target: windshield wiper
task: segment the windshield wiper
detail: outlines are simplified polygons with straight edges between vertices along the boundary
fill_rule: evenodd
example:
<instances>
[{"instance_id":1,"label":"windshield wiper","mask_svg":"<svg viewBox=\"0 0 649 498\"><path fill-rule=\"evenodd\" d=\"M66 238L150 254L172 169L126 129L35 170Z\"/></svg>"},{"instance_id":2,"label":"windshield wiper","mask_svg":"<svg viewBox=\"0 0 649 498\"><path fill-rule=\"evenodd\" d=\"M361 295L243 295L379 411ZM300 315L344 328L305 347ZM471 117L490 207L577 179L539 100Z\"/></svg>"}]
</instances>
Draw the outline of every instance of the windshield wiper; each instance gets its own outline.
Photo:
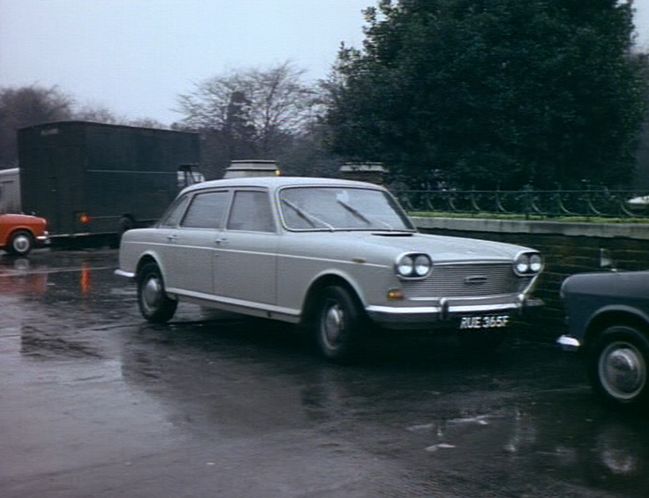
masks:
<instances>
[{"instance_id":1,"label":"windshield wiper","mask_svg":"<svg viewBox=\"0 0 649 498\"><path fill-rule=\"evenodd\" d=\"M295 211L297 215L308 223L314 228L318 228L314 222L318 223L325 226L327 228L332 231L334 231L334 227L328 223L309 213L308 213L290 201L286 199L281 199L281 201Z\"/></svg>"},{"instance_id":2,"label":"windshield wiper","mask_svg":"<svg viewBox=\"0 0 649 498\"><path fill-rule=\"evenodd\" d=\"M372 223L369 219L358 210L345 202L337 198L337 202L341 205L347 210L359 219L360 219L369 225L373 224Z\"/></svg>"}]
</instances>

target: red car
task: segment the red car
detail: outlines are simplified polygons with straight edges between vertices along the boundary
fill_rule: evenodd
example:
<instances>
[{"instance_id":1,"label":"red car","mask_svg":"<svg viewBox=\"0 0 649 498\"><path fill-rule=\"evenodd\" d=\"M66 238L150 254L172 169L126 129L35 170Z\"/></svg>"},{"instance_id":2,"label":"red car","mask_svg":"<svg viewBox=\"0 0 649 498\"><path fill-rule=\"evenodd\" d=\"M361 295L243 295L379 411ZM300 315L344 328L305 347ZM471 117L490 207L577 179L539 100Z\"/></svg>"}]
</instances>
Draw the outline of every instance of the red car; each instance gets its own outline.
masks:
<instances>
[{"instance_id":1,"label":"red car","mask_svg":"<svg viewBox=\"0 0 649 498\"><path fill-rule=\"evenodd\" d=\"M43 218L34 216L18 214L0 214L0 248L12 254L21 255L26 255L36 246L44 245L49 243L49 235L47 229L47 221Z\"/></svg>"}]
</instances>

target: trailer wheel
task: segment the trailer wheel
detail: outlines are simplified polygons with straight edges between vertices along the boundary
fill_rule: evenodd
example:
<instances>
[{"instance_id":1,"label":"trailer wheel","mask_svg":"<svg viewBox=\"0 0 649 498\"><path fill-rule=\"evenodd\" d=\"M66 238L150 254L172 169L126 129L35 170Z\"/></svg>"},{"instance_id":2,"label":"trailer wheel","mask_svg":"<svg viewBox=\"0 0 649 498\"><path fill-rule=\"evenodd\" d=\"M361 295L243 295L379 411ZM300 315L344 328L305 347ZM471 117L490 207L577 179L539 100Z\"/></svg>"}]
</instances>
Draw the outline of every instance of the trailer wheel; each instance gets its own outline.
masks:
<instances>
[{"instance_id":1,"label":"trailer wheel","mask_svg":"<svg viewBox=\"0 0 649 498\"><path fill-rule=\"evenodd\" d=\"M8 248L8 252L12 254L24 256L28 254L32 249L34 244L34 240L31 233L25 230L16 231L11 237L10 242Z\"/></svg>"},{"instance_id":2,"label":"trailer wheel","mask_svg":"<svg viewBox=\"0 0 649 498\"><path fill-rule=\"evenodd\" d=\"M110 237L109 244L110 248L116 249L120 247L121 240L124 233L129 230L135 227L135 223L133 219L129 216L122 216L118 223L117 229L117 233Z\"/></svg>"},{"instance_id":3,"label":"trailer wheel","mask_svg":"<svg viewBox=\"0 0 649 498\"><path fill-rule=\"evenodd\" d=\"M118 232L120 237L120 239L124 232L125 232L133 228L134 228L135 224L133 219L128 216L124 216L120 219L119 223Z\"/></svg>"}]
</instances>

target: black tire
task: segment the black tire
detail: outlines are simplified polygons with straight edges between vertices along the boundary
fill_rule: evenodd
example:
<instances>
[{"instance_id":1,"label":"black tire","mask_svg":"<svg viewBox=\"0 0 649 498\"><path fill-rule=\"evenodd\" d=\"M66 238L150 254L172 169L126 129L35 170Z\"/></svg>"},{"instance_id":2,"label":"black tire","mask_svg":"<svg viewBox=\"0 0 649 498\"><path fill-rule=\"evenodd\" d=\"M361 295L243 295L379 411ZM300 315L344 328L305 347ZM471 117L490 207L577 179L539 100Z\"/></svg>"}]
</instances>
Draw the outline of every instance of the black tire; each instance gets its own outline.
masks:
<instances>
[{"instance_id":1,"label":"black tire","mask_svg":"<svg viewBox=\"0 0 649 498\"><path fill-rule=\"evenodd\" d=\"M119 221L118 229L118 233L120 237L127 231L132 229L135 227L135 223L133 219L132 218L127 216L123 216Z\"/></svg>"},{"instance_id":2,"label":"black tire","mask_svg":"<svg viewBox=\"0 0 649 498\"><path fill-rule=\"evenodd\" d=\"M25 230L19 230L12 234L8 247L8 252L15 255L26 256L32 250L34 245L34 241L33 237L31 233Z\"/></svg>"},{"instance_id":3,"label":"black tire","mask_svg":"<svg viewBox=\"0 0 649 498\"><path fill-rule=\"evenodd\" d=\"M334 285L324 288L320 294L316 305L312 324L316 345L321 355L332 362L346 363L353 359L359 352L367 323L364 315L355 298L346 288Z\"/></svg>"},{"instance_id":4,"label":"black tire","mask_svg":"<svg viewBox=\"0 0 649 498\"><path fill-rule=\"evenodd\" d=\"M117 228L117 233L113 236L111 236L109 243L110 247L115 249L120 247L121 240L125 232L135 227L135 223L133 219L127 216L123 216L119 221Z\"/></svg>"},{"instance_id":5,"label":"black tire","mask_svg":"<svg viewBox=\"0 0 649 498\"><path fill-rule=\"evenodd\" d=\"M631 407L641 405L647 406L649 398L649 341L646 335L636 328L629 325L613 325L602 331L596 338L589 349L587 358L589 379L594 390L602 400L611 405Z\"/></svg>"},{"instance_id":6,"label":"black tire","mask_svg":"<svg viewBox=\"0 0 649 498\"><path fill-rule=\"evenodd\" d=\"M170 320L173 316L177 307L177 301L169 298L165 292L163 277L156 263L147 263L141 269L138 274L137 283L137 290L138 306L143 317L148 321L154 323L164 323Z\"/></svg>"}]
</instances>

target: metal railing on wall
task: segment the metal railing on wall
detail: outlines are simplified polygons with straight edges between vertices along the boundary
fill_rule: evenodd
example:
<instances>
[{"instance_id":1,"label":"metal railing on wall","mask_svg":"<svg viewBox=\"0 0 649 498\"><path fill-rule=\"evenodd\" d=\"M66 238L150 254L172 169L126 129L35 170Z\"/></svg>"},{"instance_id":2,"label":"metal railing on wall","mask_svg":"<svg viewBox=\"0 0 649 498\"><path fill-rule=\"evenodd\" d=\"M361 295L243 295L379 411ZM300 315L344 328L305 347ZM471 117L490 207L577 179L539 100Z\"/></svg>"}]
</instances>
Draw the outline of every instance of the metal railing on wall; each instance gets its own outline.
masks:
<instances>
[{"instance_id":1,"label":"metal railing on wall","mask_svg":"<svg viewBox=\"0 0 649 498\"><path fill-rule=\"evenodd\" d=\"M550 218L563 217L640 218L649 218L649 193L627 190L592 189L576 190L536 190L528 188L520 190L402 190L394 193L406 210L416 212L428 212L476 214L480 213Z\"/></svg>"}]
</instances>

